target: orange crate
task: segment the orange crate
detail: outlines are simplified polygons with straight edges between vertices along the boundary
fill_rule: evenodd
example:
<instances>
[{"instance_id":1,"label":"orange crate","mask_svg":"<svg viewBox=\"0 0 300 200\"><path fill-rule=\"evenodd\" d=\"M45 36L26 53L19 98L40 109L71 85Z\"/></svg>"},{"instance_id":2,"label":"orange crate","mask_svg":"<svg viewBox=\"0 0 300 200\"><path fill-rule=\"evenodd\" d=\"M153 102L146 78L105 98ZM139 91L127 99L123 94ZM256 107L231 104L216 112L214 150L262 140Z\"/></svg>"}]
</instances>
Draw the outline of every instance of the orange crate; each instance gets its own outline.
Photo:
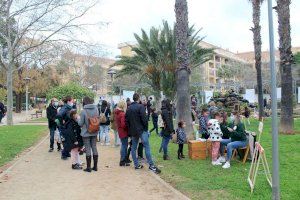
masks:
<instances>
[{"instance_id":1,"label":"orange crate","mask_svg":"<svg viewBox=\"0 0 300 200\"><path fill-rule=\"evenodd\" d=\"M197 141L195 140L191 140L193 141L189 141L188 146L189 151L189 155L190 159L194 160L201 159L206 159L207 155L207 147L206 142Z\"/></svg>"}]
</instances>

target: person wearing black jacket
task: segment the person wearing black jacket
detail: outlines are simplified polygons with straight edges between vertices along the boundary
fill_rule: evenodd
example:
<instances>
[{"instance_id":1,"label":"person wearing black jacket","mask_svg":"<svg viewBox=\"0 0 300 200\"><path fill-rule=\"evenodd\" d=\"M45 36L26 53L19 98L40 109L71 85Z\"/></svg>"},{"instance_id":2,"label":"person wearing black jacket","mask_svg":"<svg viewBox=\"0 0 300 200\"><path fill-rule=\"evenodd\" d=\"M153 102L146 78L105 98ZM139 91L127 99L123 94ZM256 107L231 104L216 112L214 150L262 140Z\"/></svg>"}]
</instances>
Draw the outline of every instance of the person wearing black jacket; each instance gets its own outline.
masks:
<instances>
[{"instance_id":1,"label":"person wearing black jacket","mask_svg":"<svg viewBox=\"0 0 300 200\"><path fill-rule=\"evenodd\" d=\"M127 124L128 129L128 133L131 138L132 136L132 151L131 149L132 158L134 162L135 169L139 169L143 168L143 166L139 164L137 157L137 146L139 142L140 138L142 142L145 149L145 153L146 155L147 161L149 164L149 169L154 172L156 173L160 173L161 171L155 166L153 161L152 159L149 141L148 125L148 121L145 110L144 106L138 103L140 98L139 94L135 93L133 96L134 101L127 110L125 116L126 126Z\"/></svg>"},{"instance_id":2,"label":"person wearing black jacket","mask_svg":"<svg viewBox=\"0 0 300 200\"><path fill-rule=\"evenodd\" d=\"M70 117L71 119L66 123L66 127L68 132L66 139L66 141L65 148L69 151L71 151L72 169L82 169L79 155L79 151L83 146L83 140L81 134L81 128L78 124L77 120L77 114L76 110L72 109L70 113Z\"/></svg>"},{"instance_id":3,"label":"person wearing black jacket","mask_svg":"<svg viewBox=\"0 0 300 200\"><path fill-rule=\"evenodd\" d=\"M57 128L57 125L55 121L57 114L58 104L58 100L55 98L53 98L50 103L46 110L48 122L48 126L50 133L50 147L49 152L53 152L54 148L54 135ZM61 146L60 143L57 142L57 150L59 151L61 150Z\"/></svg>"},{"instance_id":4,"label":"person wearing black jacket","mask_svg":"<svg viewBox=\"0 0 300 200\"><path fill-rule=\"evenodd\" d=\"M110 122L111 111L107 101L105 100L103 100L100 108L99 109L100 116L102 114L104 114L106 118L106 122L104 123L100 123L99 139L101 143L101 144L109 146L110 144L110 138L109 134Z\"/></svg>"},{"instance_id":5,"label":"person wearing black jacket","mask_svg":"<svg viewBox=\"0 0 300 200\"><path fill-rule=\"evenodd\" d=\"M4 118L6 111L4 104L0 101L0 123L1 123L3 118Z\"/></svg>"},{"instance_id":6,"label":"person wearing black jacket","mask_svg":"<svg viewBox=\"0 0 300 200\"><path fill-rule=\"evenodd\" d=\"M157 113L155 108L153 108L152 113L152 119L153 127L150 131L150 133L155 130L156 130L156 134L158 135L159 134L158 131L158 113Z\"/></svg>"},{"instance_id":7,"label":"person wearing black jacket","mask_svg":"<svg viewBox=\"0 0 300 200\"><path fill-rule=\"evenodd\" d=\"M150 121L151 109L152 103L151 105L152 98L151 96L148 100L146 105L147 109L147 113L148 121Z\"/></svg>"},{"instance_id":8,"label":"person wearing black jacket","mask_svg":"<svg viewBox=\"0 0 300 200\"><path fill-rule=\"evenodd\" d=\"M71 119L70 116L70 112L72 109L74 105L73 100L73 98L69 96L68 96L63 99L64 104L57 114L56 119L55 121L57 125L61 135L62 141L64 148L61 153L61 159L66 160L69 156L70 158L70 152L65 147L65 143L66 137L68 137L66 129L66 123Z\"/></svg>"},{"instance_id":9,"label":"person wearing black jacket","mask_svg":"<svg viewBox=\"0 0 300 200\"><path fill-rule=\"evenodd\" d=\"M167 99L162 101L162 119L164 123L164 127L162 131L162 146L164 154L163 157L164 160L169 160L168 151L168 146L169 142L172 138L172 134L174 134L173 117L172 110L172 106L170 100Z\"/></svg>"}]
</instances>

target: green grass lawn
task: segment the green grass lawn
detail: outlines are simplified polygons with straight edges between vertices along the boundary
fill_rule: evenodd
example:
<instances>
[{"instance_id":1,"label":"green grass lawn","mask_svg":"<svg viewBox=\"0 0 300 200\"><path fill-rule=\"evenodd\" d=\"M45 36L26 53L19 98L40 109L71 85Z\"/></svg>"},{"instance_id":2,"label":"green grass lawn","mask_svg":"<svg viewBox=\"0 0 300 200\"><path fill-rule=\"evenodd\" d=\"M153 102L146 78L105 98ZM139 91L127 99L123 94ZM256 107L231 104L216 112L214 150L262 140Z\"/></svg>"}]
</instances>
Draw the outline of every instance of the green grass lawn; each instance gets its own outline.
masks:
<instances>
[{"instance_id":1,"label":"green grass lawn","mask_svg":"<svg viewBox=\"0 0 300 200\"><path fill-rule=\"evenodd\" d=\"M247 179L250 166L250 162L243 164L232 160L230 169L222 169L221 166L212 166L210 160L191 160L188 158L181 160L177 160L177 145L172 143L169 146L170 161L163 161L162 156L158 151L161 142L161 138L152 133L150 141L153 155L158 165L163 167L161 177L186 195L193 199L271 199L271 189L266 180L263 171L258 175L253 195L251 195ZM282 199L300 199L300 167L299 163L300 157L300 134L296 135L279 135L280 161L280 186ZM271 134L271 119L266 119L265 124L264 131L262 136L261 143L265 149L270 168L272 171ZM252 120L251 125L247 130L257 131L258 121ZM300 130L300 121L298 118L295 122L296 130ZM185 155L188 155L188 148L185 144L184 151Z\"/></svg>"},{"instance_id":2,"label":"green grass lawn","mask_svg":"<svg viewBox=\"0 0 300 200\"><path fill-rule=\"evenodd\" d=\"M45 131L47 130L47 127L43 126L20 125L19 125L15 126L4 126L0 127L0 166L1 166L10 161L18 154L20 153L27 148L31 146L41 138L41 136L45 135Z\"/></svg>"}]
</instances>

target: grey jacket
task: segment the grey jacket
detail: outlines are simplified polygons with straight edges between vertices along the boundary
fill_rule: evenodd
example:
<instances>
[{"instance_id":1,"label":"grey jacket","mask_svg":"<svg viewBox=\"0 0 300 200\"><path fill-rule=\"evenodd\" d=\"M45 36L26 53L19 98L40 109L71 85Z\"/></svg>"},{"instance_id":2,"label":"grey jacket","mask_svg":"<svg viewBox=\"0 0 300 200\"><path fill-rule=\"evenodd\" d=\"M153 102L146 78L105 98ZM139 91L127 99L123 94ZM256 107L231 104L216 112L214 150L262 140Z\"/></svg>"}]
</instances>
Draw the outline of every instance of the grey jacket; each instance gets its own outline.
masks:
<instances>
[{"instance_id":1,"label":"grey jacket","mask_svg":"<svg viewBox=\"0 0 300 200\"><path fill-rule=\"evenodd\" d=\"M81 135L83 137L97 136L98 133L94 133L92 134L87 131L88 123L88 117L99 117L99 112L97 106L92 104L87 104L89 105L85 105L83 110L82 111L80 115L80 119L78 121L79 126L83 127L82 128ZM88 114L88 116L86 115Z\"/></svg>"}]
</instances>

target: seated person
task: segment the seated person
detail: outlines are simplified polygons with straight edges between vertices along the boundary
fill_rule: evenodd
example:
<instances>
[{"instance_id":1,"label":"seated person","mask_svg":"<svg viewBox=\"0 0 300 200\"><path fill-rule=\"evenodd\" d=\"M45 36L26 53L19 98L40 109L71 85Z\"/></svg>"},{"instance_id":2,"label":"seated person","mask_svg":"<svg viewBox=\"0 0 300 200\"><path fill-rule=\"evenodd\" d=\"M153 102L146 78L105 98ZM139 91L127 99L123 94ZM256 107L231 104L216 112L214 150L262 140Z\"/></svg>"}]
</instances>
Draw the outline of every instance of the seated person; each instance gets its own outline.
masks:
<instances>
[{"instance_id":1,"label":"seated person","mask_svg":"<svg viewBox=\"0 0 300 200\"><path fill-rule=\"evenodd\" d=\"M199 119L199 133L201 134L201 138L208 139L209 137L207 126L208 124L208 120L209 112L207 108L203 108L201 112L201 115Z\"/></svg>"},{"instance_id":2,"label":"seated person","mask_svg":"<svg viewBox=\"0 0 300 200\"><path fill-rule=\"evenodd\" d=\"M219 158L219 162L225 162L225 164L221 167L225 168L223 169L230 168L230 162L232 155L232 151L235 149L246 147L248 142L247 139L244 125L241 121L240 116L238 112L234 112L234 120L227 128L227 129L229 132L230 139L222 139L221 144L221 157ZM223 156L224 154L224 148L226 144L227 148L227 153L226 160Z\"/></svg>"}]
</instances>

